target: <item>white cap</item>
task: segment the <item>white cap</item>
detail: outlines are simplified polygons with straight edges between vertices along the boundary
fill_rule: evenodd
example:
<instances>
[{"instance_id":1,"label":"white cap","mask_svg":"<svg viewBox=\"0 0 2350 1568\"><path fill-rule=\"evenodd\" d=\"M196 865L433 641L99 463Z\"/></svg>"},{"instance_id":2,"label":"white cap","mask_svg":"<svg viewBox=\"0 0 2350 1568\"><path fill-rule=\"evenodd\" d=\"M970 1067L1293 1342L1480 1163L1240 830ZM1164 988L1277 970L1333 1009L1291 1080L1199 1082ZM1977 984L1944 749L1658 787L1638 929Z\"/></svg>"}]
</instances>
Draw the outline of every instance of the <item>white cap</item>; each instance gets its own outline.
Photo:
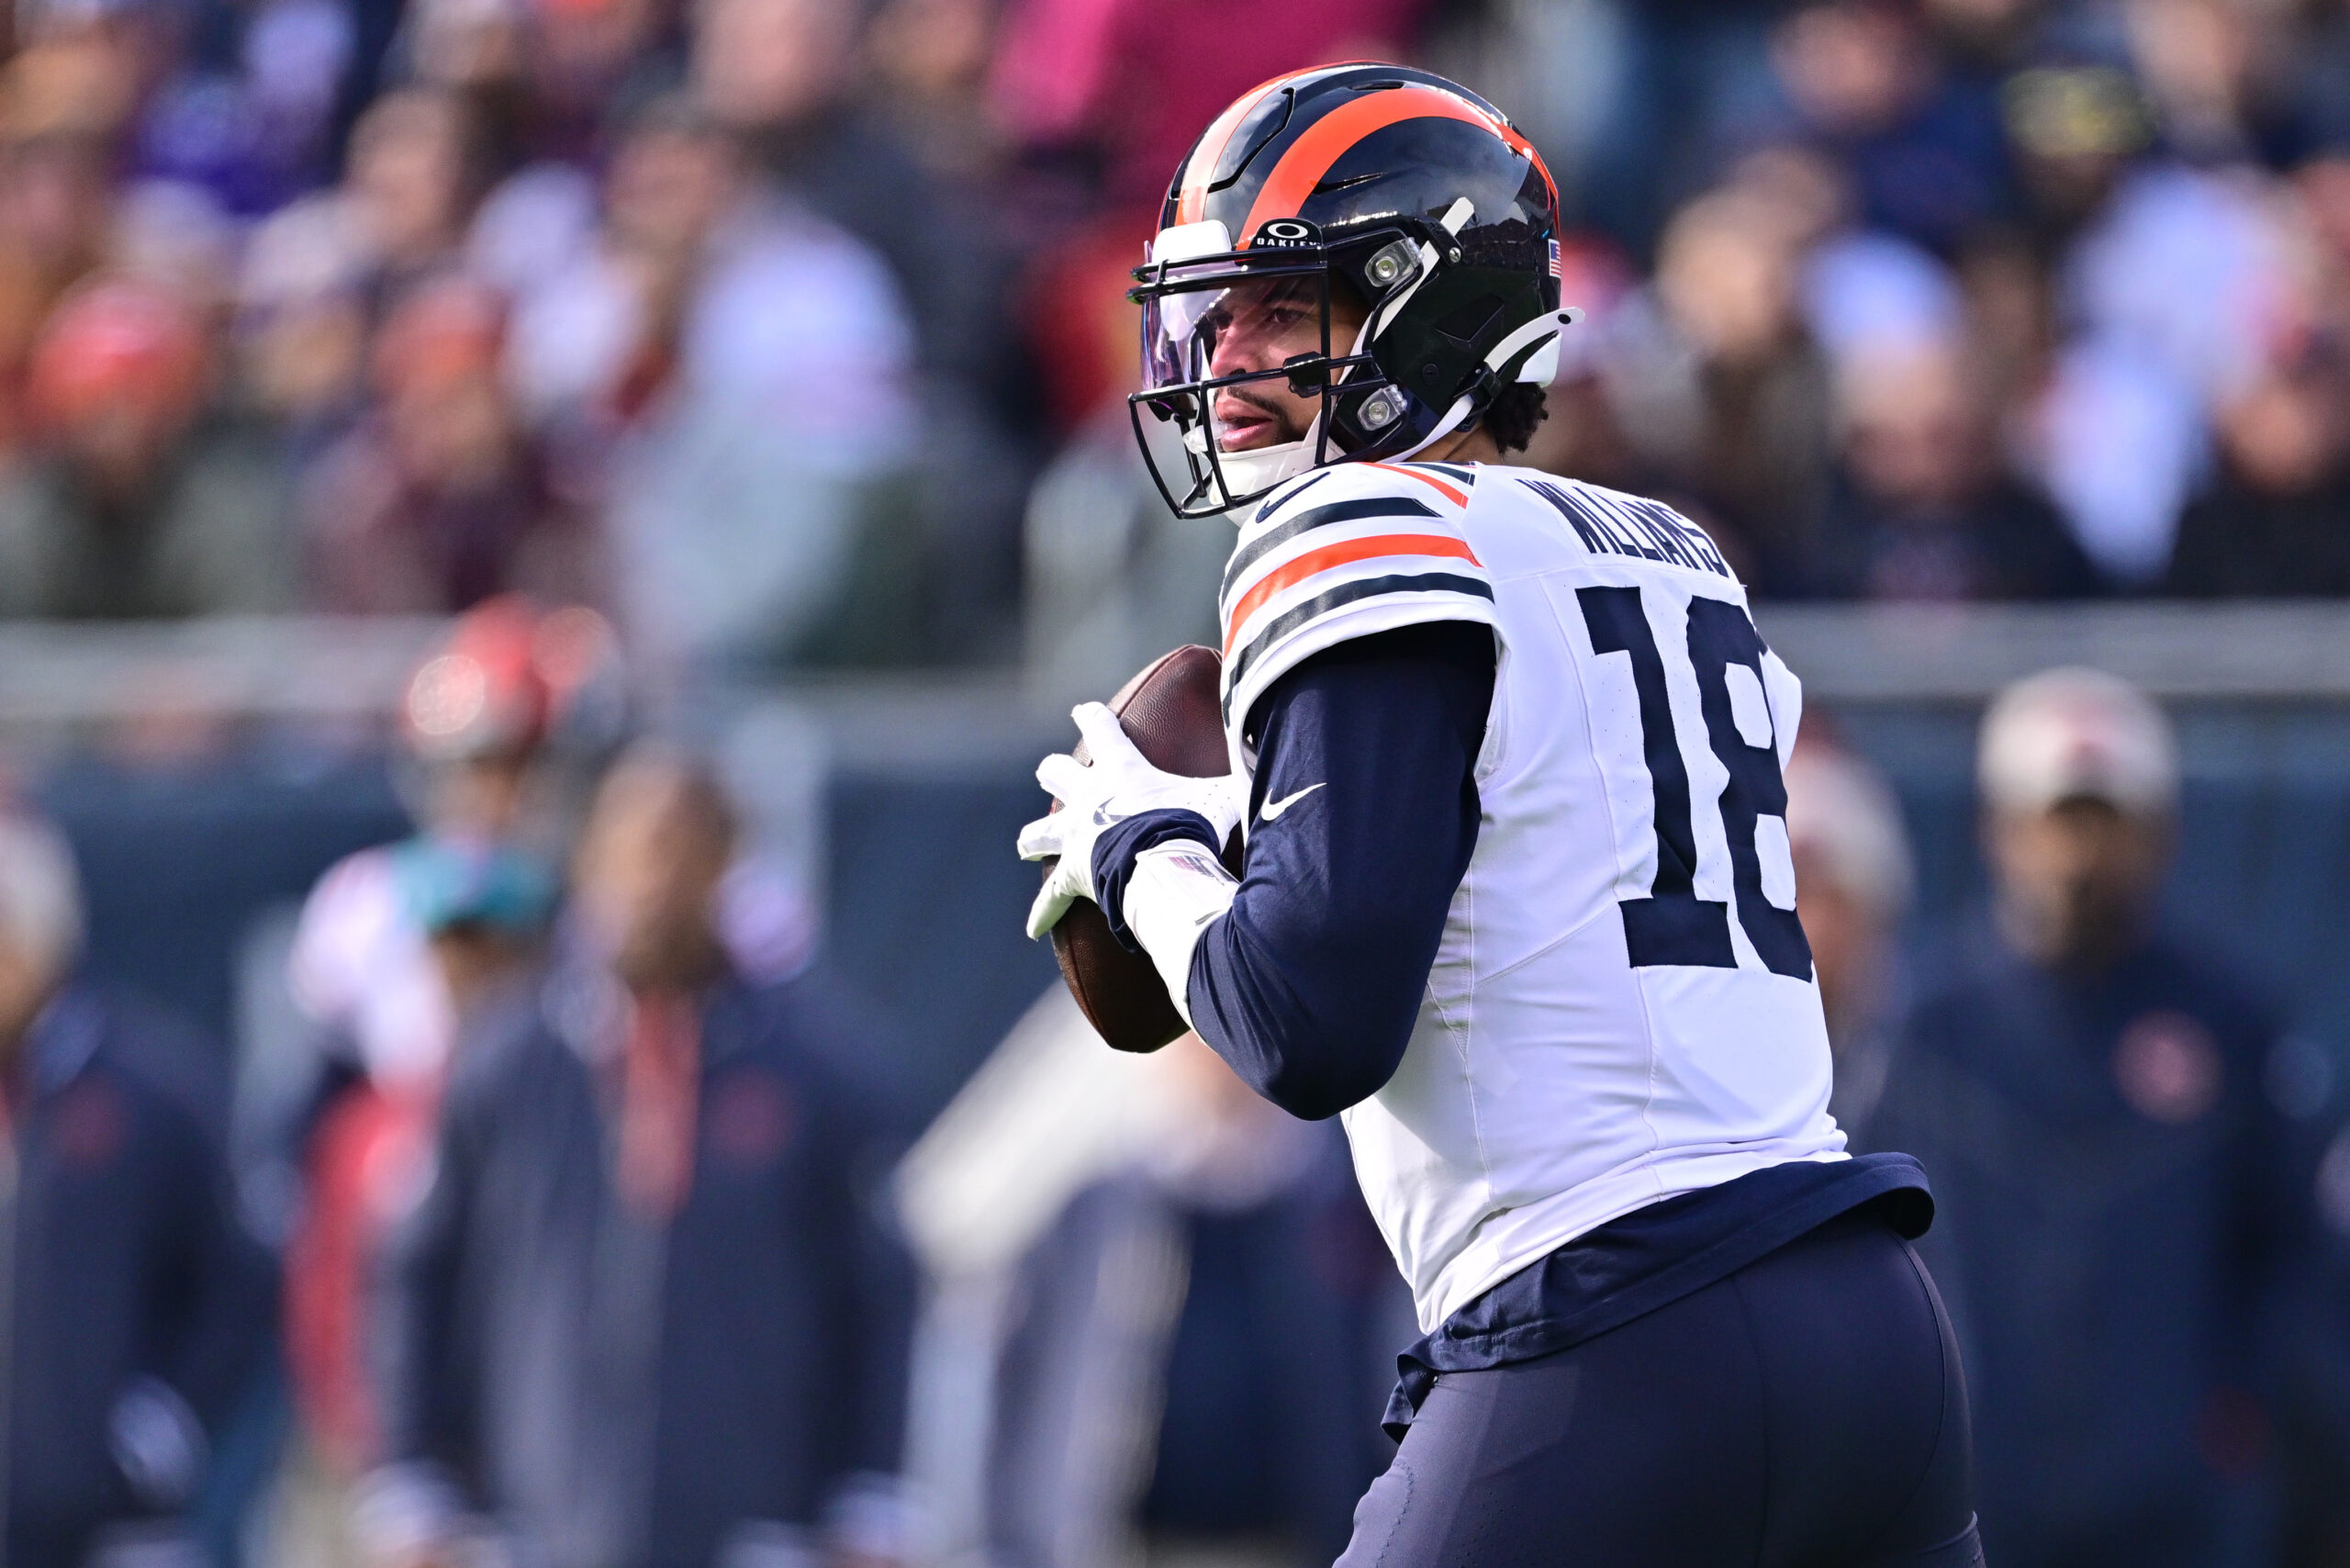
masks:
<instances>
[{"instance_id":1,"label":"white cap","mask_svg":"<svg viewBox=\"0 0 2350 1568\"><path fill-rule=\"evenodd\" d=\"M2045 671L2011 685L1994 700L1982 721L1977 778L1986 805L2002 812L2027 813L2046 810L2067 799L2096 798L2131 812L2166 812L2176 805L2178 786L2176 745L2170 723L2161 710L2135 687L2103 672L2082 666Z\"/></svg>"},{"instance_id":2,"label":"white cap","mask_svg":"<svg viewBox=\"0 0 2350 1568\"><path fill-rule=\"evenodd\" d=\"M1896 924L1907 911L1915 879L1909 846L1897 805L1880 778L1864 761L1837 747L1806 741L1798 744L1785 771L1788 801L1785 820L1791 848L1816 856L1816 866L1844 892L1863 902L1878 921Z\"/></svg>"}]
</instances>

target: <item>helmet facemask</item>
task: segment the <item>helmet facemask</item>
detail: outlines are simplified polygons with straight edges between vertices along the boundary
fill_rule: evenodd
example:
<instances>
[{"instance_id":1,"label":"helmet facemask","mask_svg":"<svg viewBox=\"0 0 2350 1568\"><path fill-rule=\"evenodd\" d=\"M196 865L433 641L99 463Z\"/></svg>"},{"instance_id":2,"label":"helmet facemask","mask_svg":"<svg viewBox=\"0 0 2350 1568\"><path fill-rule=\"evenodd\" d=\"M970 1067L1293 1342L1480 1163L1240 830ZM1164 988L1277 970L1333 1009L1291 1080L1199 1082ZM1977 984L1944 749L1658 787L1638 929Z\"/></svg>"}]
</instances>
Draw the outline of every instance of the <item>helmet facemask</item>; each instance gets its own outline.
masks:
<instances>
[{"instance_id":1,"label":"helmet facemask","mask_svg":"<svg viewBox=\"0 0 2350 1568\"><path fill-rule=\"evenodd\" d=\"M1212 516L1252 501L1298 474L1343 459L1390 454L1434 438L1416 399L1393 386L1369 349L1374 331L1426 266L1427 251L1398 226L1326 244L1310 223L1288 220L1263 225L1249 250L1231 250L1220 223L1203 223L1163 231L1129 297L1143 307L1144 389L1128 399L1138 439L1144 410L1178 427L1189 481L1180 492L1146 439L1141 443L1154 478L1171 509L1183 517ZM1279 385L1295 398L1313 398L1315 411L1303 431L1272 444L1236 446L1216 416L1218 397L1276 412L1248 389ZM1282 315L1319 324L1308 348L1270 365L1214 375L1217 348L1232 331L1270 333ZM1358 329L1333 314L1333 299L1349 303L1373 297Z\"/></svg>"}]
</instances>

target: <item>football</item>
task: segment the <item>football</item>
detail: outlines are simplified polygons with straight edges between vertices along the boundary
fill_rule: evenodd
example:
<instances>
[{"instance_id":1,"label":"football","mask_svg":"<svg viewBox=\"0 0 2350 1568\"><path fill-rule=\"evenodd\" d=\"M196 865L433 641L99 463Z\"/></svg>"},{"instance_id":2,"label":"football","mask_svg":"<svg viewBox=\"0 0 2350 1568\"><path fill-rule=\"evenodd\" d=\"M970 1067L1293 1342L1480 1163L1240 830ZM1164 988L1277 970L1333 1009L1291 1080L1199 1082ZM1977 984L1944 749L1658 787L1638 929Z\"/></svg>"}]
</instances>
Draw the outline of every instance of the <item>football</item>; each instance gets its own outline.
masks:
<instances>
[{"instance_id":1,"label":"football","mask_svg":"<svg viewBox=\"0 0 2350 1568\"><path fill-rule=\"evenodd\" d=\"M1055 953L1069 989L1093 1027L1112 1047L1129 1052L1154 1052L1182 1034L1186 1027L1148 956L1125 949L1113 937L1100 906L1082 900L1070 907L1051 933ZM1192 777L1217 777L1230 771L1218 700L1221 657L1211 648L1194 644L1176 648L1126 681L1108 704L1146 759L1162 770ZM1225 854L1227 866L1237 863L1237 838ZM1080 762L1091 761L1081 741L1072 753Z\"/></svg>"}]
</instances>

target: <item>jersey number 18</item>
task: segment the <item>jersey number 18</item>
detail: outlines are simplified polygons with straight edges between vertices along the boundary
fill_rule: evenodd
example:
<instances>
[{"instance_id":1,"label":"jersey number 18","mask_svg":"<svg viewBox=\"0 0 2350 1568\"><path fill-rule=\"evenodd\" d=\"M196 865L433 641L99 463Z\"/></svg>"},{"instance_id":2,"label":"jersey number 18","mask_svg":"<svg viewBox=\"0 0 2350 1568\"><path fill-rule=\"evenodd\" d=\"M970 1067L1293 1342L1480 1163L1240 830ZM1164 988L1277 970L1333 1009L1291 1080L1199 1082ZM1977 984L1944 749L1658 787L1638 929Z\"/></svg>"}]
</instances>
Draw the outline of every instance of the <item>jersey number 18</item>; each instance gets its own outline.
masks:
<instances>
[{"instance_id":1,"label":"jersey number 18","mask_svg":"<svg viewBox=\"0 0 2350 1568\"><path fill-rule=\"evenodd\" d=\"M1595 654L1628 654L1639 703L1644 757L1652 786L1657 868L1647 897L1620 901L1628 952L1634 968L1664 966L1737 967L1725 904L1695 896L1696 847L1690 779L1678 741L1664 665L1638 587L1587 587L1576 593ZM1718 803L1729 853L1740 924L1758 956L1772 972L1807 981L1813 972L1809 946L1795 910L1780 908L1767 897L1756 835L1761 818L1784 819L1788 801L1764 706L1762 745L1753 745L1742 732L1731 689L1733 666L1750 673L1752 700L1762 698L1763 644L1743 608L1728 601L1697 596L1688 602L1685 639L1710 748L1729 774Z\"/></svg>"}]
</instances>

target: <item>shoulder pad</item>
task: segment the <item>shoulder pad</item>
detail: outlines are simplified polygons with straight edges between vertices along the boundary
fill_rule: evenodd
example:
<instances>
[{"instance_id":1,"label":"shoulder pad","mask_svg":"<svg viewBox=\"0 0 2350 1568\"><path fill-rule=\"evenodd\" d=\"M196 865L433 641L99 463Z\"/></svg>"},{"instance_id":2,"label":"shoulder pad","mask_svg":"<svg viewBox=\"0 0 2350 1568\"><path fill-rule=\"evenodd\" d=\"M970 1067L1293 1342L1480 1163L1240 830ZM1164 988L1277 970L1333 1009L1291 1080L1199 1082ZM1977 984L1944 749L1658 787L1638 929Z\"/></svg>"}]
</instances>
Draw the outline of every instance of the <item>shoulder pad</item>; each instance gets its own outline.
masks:
<instances>
[{"instance_id":1,"label":"shoulder pad","mask_svg":"<svg viewBox=\"0 0 2350 1568\"><path fill-rule=\"evenodd\" d=\"M1279 676L1310 655L1348 639L1443 619L1494 623L1493 588L1462 527L1475 472L1464 467L1421 465L1348 464L1315 471L1277 492L1247 518L1220 590L1225 717L1228 732L1243 722L1257 697Z\"/></svg>"}]
</instances>

